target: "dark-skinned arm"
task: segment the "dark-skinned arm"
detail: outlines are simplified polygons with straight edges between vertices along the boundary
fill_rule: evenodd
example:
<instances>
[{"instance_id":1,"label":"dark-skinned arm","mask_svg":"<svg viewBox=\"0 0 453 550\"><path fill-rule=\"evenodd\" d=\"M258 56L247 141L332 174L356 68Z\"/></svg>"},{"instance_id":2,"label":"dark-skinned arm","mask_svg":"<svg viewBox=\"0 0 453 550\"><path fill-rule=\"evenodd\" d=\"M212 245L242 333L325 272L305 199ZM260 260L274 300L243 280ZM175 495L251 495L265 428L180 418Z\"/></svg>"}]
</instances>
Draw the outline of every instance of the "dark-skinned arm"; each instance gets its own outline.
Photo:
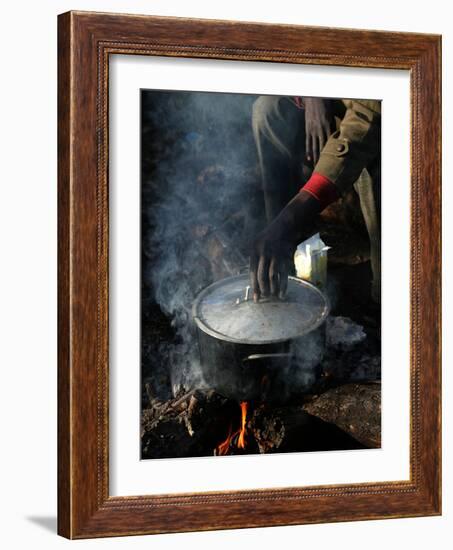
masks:
<instances>
[{"instance_id":1,"label":"dark-skinned arm","mask_svg":"<svg viewBox=\"0 0 453 550\"><path fill-rule=\"evenodd\" d=\"M306 98L303 99L303 106L305 113L305 152L307 160L312 162L315 166L319 159L320 154L334 129L334 116L332 106L332 101L328 99L316 98Z\"/></svg>"},{"instance_id":2,"label":"dark-skinned arm","mask_svg":"<svg viewBox=\"0 0 453 550\"><path fill-rule=\"evenodd\" d=\"M322 210L341 196L342 192L353 185L363 169L376 157L380 149L380 101L360 101L350 100L347 105L347 110L338 131L331 135L323 149L310 179L302 189L258 237L253 244L250 256L250 279L255 302L269 295L283 297L286 291L288 275L297 245L315 232L316 219Z\"/></svg>"},{"instance_id":3,"label":"dark-skinned arm","mask_svg":"<svg viewBox=\"0 0 453 550\"><path fill-rule=\"evenodd\" d=\"M250 277L253 294L253 298L255 302L270 295L277 296L283 298L286 292L288 276L297 244L309 237L321 208L321 202L307 191L302 190L292 199L274 220L257 238L253 245L250 257Z\"/></svg>"}]
</instances>

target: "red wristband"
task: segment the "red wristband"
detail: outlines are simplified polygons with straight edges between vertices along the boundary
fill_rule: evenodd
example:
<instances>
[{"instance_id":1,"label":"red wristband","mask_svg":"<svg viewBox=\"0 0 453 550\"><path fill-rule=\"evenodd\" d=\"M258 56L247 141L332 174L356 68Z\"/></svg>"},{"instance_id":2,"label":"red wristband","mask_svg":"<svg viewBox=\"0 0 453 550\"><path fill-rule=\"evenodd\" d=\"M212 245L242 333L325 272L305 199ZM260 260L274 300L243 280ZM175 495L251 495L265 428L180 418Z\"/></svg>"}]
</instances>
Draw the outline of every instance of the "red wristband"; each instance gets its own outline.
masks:
<instances>
[{"instance_id":1,"label":"red wristband","mask_svg":"<svg viewBox=\"0 0 453 550\"><path fill-rule=\"evenodd\" d=\"M320 202L321 210L325 209L330 204L338 199L339 197L338 191L336 185L324 176L318 173L313 173L308 182L300 189L309 193Z\"/></svg>"}]
</instances>

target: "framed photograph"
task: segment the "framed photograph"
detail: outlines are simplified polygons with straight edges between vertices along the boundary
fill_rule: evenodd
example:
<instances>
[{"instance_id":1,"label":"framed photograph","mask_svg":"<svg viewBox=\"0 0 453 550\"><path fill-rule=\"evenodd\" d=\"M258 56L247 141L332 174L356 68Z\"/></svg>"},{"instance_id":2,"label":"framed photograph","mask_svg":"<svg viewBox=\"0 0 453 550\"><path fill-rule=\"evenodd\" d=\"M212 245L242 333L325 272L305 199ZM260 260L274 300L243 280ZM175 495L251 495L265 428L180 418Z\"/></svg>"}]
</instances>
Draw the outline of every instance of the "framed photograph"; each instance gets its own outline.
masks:
<instances>
[{"instance_id":1,"label":"framed photograph","mask_svg":"<svg viewBox=\"0 0 453 550\"><path fill-rule=\"evenodd\" d=\"M79 538L436 515L441 513L440 245L441 179L441 38L435 35L78 12L59 15L58 197L59 211L58 532L68 538Z\"/></svg>"}]
</instances>

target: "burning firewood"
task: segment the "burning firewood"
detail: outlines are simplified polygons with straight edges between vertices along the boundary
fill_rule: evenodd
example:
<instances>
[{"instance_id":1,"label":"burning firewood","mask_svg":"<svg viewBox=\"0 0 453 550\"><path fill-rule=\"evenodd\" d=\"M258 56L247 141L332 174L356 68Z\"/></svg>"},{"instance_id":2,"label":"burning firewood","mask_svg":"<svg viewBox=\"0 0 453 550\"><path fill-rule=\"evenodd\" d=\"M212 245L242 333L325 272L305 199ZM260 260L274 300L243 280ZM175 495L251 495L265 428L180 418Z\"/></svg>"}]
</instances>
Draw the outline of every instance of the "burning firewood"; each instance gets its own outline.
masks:
<instances>
[{"instance_id":1,"label":"burning firewood","mask_svg":"<svg viewBox=\"0 0 453 550\"><path fill-rule=\"evenodd\" d=\"M244 401L240 403L241 417L239 427L233 432L232 427L232 423L230 423L226 439L219 444L214 451L215 456L220 456L228 454L239 454L234 450L245 450L248 445L250 452L250 446L247 441L249 437L248 433L249 429L248 414L250 411L250 405L248 402ZM252 447L256 447L255 443Z\"/></svg>"},{"instance_id":2,"label":"burning firewood","mask_svg":"<svg viewBox=\"0 0 453 550\"><path fill-rule=\"evenodd\" d=\"M237 414L238 404L229 400L212 390L194 389L165 403L154 404L142 412L142 458L156 458L212 455L222 436L228 428L229 423Z\"/></svg>"},{"instance_id":3,"label":"burning firewood","mask_svg":"<svg viewBox=\"0 0 453 550\"><path fill-rule=\"evenodd\" d=\"M201 430L205 429L210 426L212 419L223 415L224 410L227 405L228 401L213 390L204 390L206 391L197 390L192 394L187 411L184 417L184 421L190 436L193 436Z\"/></svg>"},{"instance_id":4,"label":"burning firewood","mask_svg":"<svg viewBox=\"0 0 453 550\"><path fill-rule=\"evenodd\" d=\"M340 399L341 389L346 388L342 394L350 394L345 386L323 393L320 397L314 397L310 403L303 402L277 406L271 403L254 404L230 400L211 390L193 390L166 403L144 410L142 416L142 458L249 454L344 449L353 449L379 446L373 438L363 439L364 430L353 431L345 423L345 416L337 412L342 409L333 405ZM372 403L363 404L362 418L370 427L375 421L373 397ZM330 409L330 416L325 412Z\"/></svg>"}]
</instances>

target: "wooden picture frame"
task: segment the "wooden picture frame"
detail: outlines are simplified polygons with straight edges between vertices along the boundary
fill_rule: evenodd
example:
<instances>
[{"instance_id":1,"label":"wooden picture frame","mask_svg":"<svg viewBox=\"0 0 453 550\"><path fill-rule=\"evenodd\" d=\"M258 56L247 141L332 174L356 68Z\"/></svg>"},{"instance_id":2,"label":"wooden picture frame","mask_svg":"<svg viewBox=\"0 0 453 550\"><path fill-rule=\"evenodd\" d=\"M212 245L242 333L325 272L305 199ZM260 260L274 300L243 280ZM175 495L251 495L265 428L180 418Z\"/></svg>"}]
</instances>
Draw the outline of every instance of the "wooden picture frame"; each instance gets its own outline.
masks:
<instances>
[{"instance_id":1,"label":"wooden picture frame","mask_svg":"<svg viewBox=\"0 0 453 550\"><path fill-rule=\"evenodd\" d=\"M60 14L58 25L58 118L58 238L59 269L58 420L58 533L69 538L80 538L142 534L436 515L441 514L441 382L440 373L441 339L440 321L441 305L441 38L436 35L339 29L80 12ZM108 443L109 439L108 243L108 110L109 58L110 54L205 58L397 69L410 71L411 119L411 237L410 480L343 485L147 496L113 497L109 495Z\"/></svg>"}]
</instances>

